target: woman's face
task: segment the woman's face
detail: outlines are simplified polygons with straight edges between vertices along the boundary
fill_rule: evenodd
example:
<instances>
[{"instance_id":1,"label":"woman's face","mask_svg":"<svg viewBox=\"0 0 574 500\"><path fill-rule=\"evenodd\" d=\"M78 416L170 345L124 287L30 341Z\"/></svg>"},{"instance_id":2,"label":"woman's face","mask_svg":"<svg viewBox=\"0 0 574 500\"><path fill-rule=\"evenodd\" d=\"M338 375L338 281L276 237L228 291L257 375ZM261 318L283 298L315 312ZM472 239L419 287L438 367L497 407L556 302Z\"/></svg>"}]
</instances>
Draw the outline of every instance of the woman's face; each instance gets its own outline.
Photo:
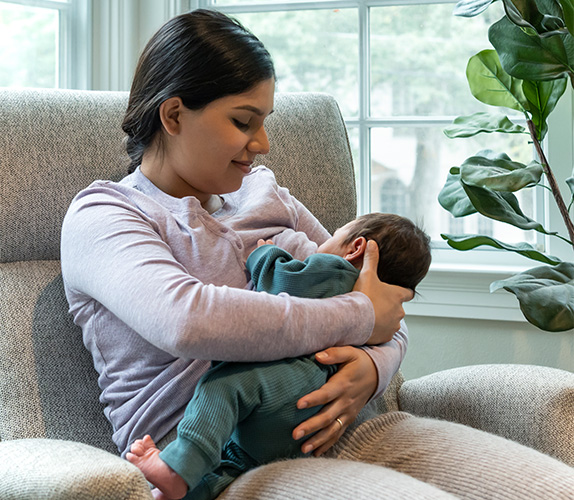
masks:
<instances>
[{"instance_id":1,"label":"woman's face","mask_svg":"<svg viewBox=\"0 0 574 500\"><path fill-rule=\"evenodd\" d=\"M163 103L161 112L164 138L162 153L144 156L141 169L144 174L163 191L175 197L194 196L204 205L214 194L230 193L239 189L245 176L249 173L255 156L269 153L269 144L263 121L273 110L275 81L270 79L260 83L245 93L223 97L212 102L202 109L195 111L184 107L179 98L172 98Z\"/></svg>"}]
</instances>

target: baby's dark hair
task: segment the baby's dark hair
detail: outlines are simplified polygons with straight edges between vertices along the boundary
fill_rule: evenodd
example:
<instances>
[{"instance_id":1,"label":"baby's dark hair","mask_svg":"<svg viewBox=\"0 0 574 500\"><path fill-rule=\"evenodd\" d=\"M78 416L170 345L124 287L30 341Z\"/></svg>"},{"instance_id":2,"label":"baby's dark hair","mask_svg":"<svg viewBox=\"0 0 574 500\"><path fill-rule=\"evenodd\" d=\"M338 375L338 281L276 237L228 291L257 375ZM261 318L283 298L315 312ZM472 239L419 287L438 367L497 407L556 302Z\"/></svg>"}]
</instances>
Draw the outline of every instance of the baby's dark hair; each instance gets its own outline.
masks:
<instances>
[{"instance_id":1,"label":"baby's dark hair","mask_svg":"<svg viewBox=\"0 0 574 500\"><path fill-rule=\"evenodd\" d=\"M430 238L424 231L407 218L394 214L385 214L376 212L360 216L350 225L349 232L343 244L347 244L360 237L364 237L368 240L375 240L379 247L379 260L377 273L380 280L387 283L404 287L415 291L416 287L422 280L428 272L431 261Z\"/></svg>"}]
</instances>

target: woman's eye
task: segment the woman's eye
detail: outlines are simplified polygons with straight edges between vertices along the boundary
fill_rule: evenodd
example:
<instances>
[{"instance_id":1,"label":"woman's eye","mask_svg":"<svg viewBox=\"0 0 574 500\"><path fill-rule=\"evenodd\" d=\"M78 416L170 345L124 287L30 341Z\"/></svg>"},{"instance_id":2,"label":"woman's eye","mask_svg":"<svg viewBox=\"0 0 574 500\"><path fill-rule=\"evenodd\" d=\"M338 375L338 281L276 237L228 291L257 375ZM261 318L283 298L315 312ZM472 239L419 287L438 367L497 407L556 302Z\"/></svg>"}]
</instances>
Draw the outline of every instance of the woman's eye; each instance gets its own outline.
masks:
<instances>
[{"instance_id":1,"label":"woman's eye","mask_svg":"<svg viewBox=\"0 0 574 500\"><path fill-rule=\"evenodd\" d=\"M246 123L236 119L233 119L235 126L241 130L247 130L249 127L249 123Z\"/></svg>"}]
</instances>

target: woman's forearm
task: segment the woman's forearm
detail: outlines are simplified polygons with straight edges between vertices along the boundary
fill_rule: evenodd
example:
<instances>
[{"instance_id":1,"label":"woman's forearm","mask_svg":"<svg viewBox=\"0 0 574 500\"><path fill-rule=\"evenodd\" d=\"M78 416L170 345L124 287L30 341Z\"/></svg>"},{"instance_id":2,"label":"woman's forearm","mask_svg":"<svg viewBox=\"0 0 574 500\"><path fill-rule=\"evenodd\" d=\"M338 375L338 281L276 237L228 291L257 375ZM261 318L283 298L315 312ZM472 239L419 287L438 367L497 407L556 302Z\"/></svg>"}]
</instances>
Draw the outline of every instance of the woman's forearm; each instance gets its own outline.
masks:
<instances>
[{"instance_id":1,"label":"woman's forearm","mask_svg":"<svg viewBox=\"0 0 574 500\"><path fill-rule=\"evenodd\" d=\"M377 369L378 375L378 386L371 399L377 398L383 394L391 380L398 370L406 353L408 344L408 330L405 322L402 321L400 330L396 332L392 340L384 344L377 346L369 346L363 348L372 359Z\"/></svg>"},{"instance_id":2,"label":"woman's forearm","mask_svg":"<svg viewBox=\"0 0 574 500\"><path fill-rule=\"evenodd\" d=\"M98 205L98 198L92 197L76 205L64 224L62 244L62 269L69 296L73 296L72 311L77 317L82 307L88 308L92 302L107 309L122 322L153 345L177 357L243 361L262 361L310 353L335 345L361 345L367 340L373 327L374 313L367 297L359 292L324 300L302 299L285 296L272 296L237 288L207 284L192 276L184 265L175 259L173 252L144 217L130 206L114 199ZM244 277L243 266L236 272ZM213 259L213 266L221 265L217 259Z\"/></svg>"}]
</instances>

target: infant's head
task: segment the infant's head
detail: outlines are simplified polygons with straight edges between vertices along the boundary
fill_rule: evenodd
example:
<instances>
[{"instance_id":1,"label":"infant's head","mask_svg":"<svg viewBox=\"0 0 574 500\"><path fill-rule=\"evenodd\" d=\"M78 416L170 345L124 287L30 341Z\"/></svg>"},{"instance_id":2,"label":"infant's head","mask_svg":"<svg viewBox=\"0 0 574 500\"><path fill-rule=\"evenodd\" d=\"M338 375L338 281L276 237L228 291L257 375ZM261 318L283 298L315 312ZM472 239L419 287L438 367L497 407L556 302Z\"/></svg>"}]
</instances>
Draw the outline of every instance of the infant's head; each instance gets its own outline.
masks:
<instances>
[{"instance_id":1,"label":"infant's head","mask_svg":"<svg viewBox=\"0 0 574 500\"><path fill-rule=\"evenodd\" d=\"M377 272L380 280L390 284L401 286L415 291L416 286L420 283L427 273L431 262L430 239L425 232L408 219L394 214L372 213L361 216L335 231L334 235L317 249L317 253L328 253L338 255L346 259L357 267L361 268L367 241L372 239L377 242L379 249L379 262Z\"/></svg>"}]
</instances>

